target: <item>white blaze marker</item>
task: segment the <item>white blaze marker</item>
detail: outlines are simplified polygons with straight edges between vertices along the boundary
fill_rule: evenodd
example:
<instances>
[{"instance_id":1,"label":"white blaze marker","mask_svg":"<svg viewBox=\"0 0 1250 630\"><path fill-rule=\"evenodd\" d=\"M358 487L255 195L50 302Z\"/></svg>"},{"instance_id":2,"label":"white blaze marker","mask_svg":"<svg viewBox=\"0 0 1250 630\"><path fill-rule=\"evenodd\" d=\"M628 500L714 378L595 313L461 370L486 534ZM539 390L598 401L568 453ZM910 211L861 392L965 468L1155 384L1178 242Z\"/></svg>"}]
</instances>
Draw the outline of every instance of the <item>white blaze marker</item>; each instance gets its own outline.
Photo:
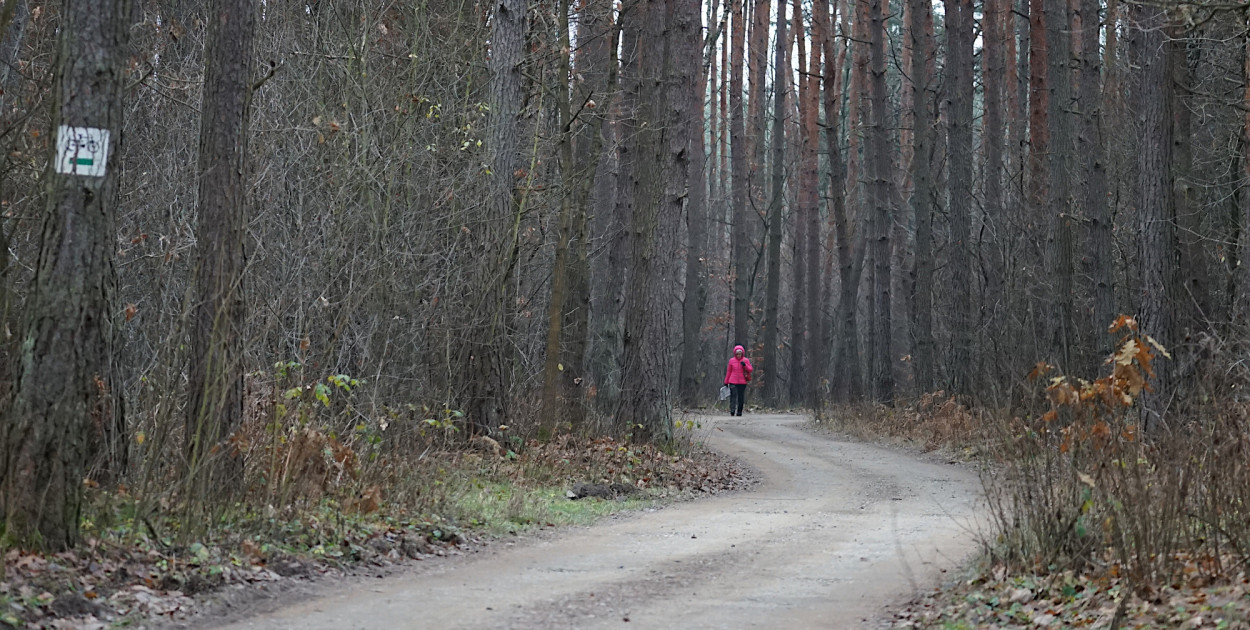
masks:
<instances>
[{"instance_id":1,"label":"white blaze marker","mask_svg":"<svg viewBox=\"0 0 1250 630\"><path fill-rule=\"evenodd\" d=\"M58 127L55 168L57 173L94 177L104 177L109 150L110 130L104 129L62 125Z\"/></svg>"}]
</instances>

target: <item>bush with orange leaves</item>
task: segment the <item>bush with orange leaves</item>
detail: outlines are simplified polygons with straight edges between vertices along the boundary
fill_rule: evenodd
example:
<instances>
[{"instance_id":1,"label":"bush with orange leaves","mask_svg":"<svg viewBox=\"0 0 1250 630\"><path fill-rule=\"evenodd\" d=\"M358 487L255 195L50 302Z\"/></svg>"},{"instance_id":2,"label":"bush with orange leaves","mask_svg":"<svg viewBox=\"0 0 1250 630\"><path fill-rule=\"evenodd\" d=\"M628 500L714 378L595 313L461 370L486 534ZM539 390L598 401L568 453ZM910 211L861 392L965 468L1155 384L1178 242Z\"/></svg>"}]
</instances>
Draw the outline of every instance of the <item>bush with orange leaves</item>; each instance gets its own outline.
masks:
<instances>
[{"instance_id":1,"label":"bush with orange leaves","mask_svg":"<svg viewBox=\"0 0 1250 630\"><path fill-rule=\"evenodd\" d=\"M1243 566L1250 556L1250 480L1245 464L1250 453L1250 423L1245 405L1230 400L1189 407L1191 415L1145 433L1139 430L1141 397L1151 394L1157 360L1172 358L1158 342L1141 332L1135 319L1121 315L1109 330L1122 336L1117 350L1107 358L1108 373L1092 382L1056 374L1053 367L1039 363L1029 379L1043 385L1047 410L1038 417L1000 422L998 460L987 468L986 486L998 536L989 549L993 561L1035 573L1066 569L1125 577L1142 593L1164 583L1222 580L1229 567Z\"/></svg>"}]
</instances>

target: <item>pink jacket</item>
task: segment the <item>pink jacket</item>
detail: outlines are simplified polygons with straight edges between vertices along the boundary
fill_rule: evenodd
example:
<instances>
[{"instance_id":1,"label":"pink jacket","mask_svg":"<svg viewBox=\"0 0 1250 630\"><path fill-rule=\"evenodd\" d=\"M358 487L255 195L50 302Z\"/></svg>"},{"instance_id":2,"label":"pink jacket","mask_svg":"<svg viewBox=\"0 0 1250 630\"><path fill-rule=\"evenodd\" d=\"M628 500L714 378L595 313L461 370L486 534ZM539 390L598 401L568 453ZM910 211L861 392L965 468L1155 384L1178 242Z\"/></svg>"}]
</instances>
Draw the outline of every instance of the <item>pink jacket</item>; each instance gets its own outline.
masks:
<instances>
[{"instance_id":1,"label":"pink jacket","mask_svg":"<svg viewBox=\"0 0 1250 630\"><path fill-rule=\"evenodd\" d=\"M728 361L724 383L727 384L746 384L750 381L753 367L749 359L745 356L745 352L743 346L739 345L734 347L734 356ZM739 351L743 351L743 355L740 360L737 356Z\"/></svg>"}]
</instances>

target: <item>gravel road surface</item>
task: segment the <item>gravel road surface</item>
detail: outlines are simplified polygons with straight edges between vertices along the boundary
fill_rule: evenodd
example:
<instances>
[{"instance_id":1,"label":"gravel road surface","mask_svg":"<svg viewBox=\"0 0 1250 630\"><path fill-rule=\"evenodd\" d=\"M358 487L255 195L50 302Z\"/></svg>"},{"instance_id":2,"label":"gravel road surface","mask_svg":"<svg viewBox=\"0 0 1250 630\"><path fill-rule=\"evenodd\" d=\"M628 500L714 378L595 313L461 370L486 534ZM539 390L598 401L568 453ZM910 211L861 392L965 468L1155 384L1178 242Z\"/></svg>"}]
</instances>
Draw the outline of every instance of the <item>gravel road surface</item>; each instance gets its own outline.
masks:
<instances>
[{"instance_id":1,"label":"gravel road surface","mask_svg":"<svg viewBox=\"0 0 1250 630\"><path fill-rule=\"evenodd\" d=\"M977 476L965 468L859 443L844 442L801 429L805 418L794 414L712 418L711 445L754 466L764 480L754 489L609 519L595 525L512 545L493 545L491 550L378 580L343 583L285 608L218 627L233 630L476 629L834 629L874 627L873 619L887 606L933 586L945 570L956 568L974 551L983 504Z\"/></svg>"}]
</instances>

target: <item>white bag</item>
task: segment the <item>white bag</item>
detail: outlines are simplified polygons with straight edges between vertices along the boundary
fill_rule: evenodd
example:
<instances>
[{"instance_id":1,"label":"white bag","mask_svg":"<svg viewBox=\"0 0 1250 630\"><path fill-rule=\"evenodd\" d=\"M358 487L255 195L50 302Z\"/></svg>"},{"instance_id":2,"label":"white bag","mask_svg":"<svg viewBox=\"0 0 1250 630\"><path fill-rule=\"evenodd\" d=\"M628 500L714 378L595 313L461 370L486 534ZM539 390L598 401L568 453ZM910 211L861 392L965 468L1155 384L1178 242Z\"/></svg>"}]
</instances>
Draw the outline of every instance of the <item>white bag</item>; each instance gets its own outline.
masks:
<instances>
[{"instance_id":1,"label":"white bag","mask_svg":"<svg viewBox=\"0 0 1250 630\"><path fill-rule=\"evenodd\" d=\"M729 385L724 385L719 391L719 400L723 401L729 398L731 391Z\"/></svg>"}]
</instances>

